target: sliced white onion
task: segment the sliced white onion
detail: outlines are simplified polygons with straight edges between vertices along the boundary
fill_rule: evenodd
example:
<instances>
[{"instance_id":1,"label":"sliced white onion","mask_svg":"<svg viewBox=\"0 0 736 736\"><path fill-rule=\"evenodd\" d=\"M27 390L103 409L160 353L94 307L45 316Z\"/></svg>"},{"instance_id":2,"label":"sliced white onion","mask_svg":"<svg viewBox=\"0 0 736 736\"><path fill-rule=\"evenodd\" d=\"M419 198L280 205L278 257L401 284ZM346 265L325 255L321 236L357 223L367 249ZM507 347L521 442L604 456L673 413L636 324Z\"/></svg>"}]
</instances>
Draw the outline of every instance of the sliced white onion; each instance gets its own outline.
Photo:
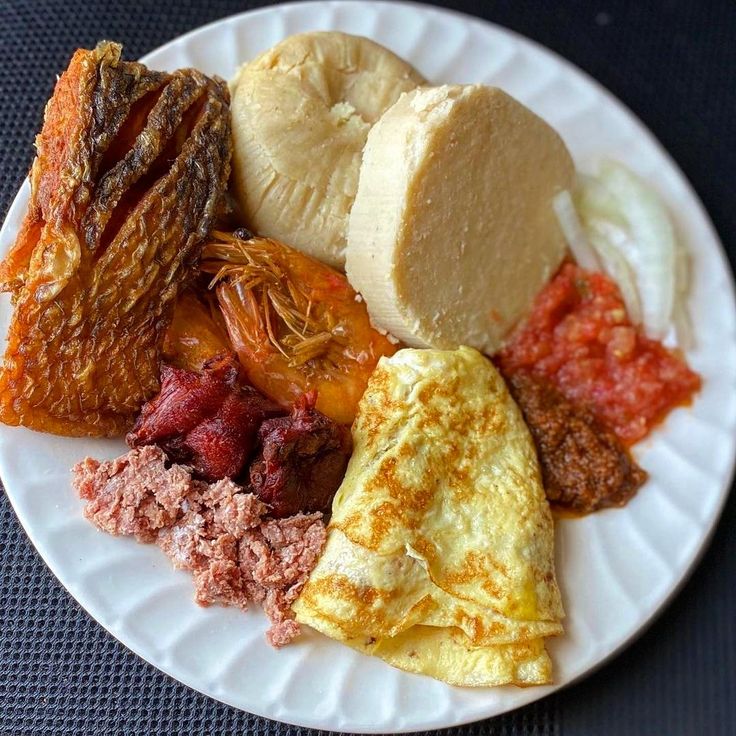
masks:
<instances>
[{"instance_id":1,"label":"sliced white onion","mask_svg":"<svg viewBox=\"0 0 736 736\"><path fill-rule=\"evenodd\" d=\"M675 257L675 301L673 307L673 320L677 342L680 348L687 351L694 347L694 332L687 306L690 283L690 266L688 253L681 242L677 239Z\"/></svg>"},{"instance_id":2,"label":"sliced white onion","mask_svg":"<svg viewBox=\"0 0 736 736\"><path fill-rule=\"evenodd\" d=\"M633 324L640 324L642 319L641 305L635 276L631 267L618 248L611 244L605 236L596 232L591 232L590 241L600 257L605 272L618 286L625 304L629 318Z\"/></svg>"},{"instance_id":3,"label":"sliced white onion","mask_svg":"<svg viewBox=\"0 0 736 736\"><path fill-rule=\"evenodd\" d=\"M672 318L675 298L675 233L666 208L657 194L623 165L610 161L602 163L599 180L616 201L617 208L628 224L632 247L625 254L635 273L642 304L642 320L646 334L655 339L662 339L666 334Z\"/></svg>"},{"instance_id":4,"label":"sliced white onion","mask_svg":"<svg viewBox=\"0 0 736 736\"><path fill-rule=\"evenodd\" d=\"M694 336L687 309L687 297L689 286L689 267L687 251L678 240L666 206L657 194L624 165L611 161L602 162L598 177L581 175L573 199L566 191L557 196L554 203L556 214L574 257L582 267L591 270L604 270L618 285L632 322L642 325L647 335L655 339L676 339L680 347L687 350L692 346Z\"/></svg>"},{"instance_id":5,"label":"sliced white onion","mask_svg":"<svg viewBox=\"0 0 736 736\"><path fill-rule=\"evenodd\" d=\"M628 228L628 223L621 211L617 200L614 196L598 178L579 173L577 177L578 185L575 191L574 201L579 213L584 220L595 217L608 221L624 229Z\"/></svg>"},{"instance_id":6,"label":"sliced white onion","mask_svg":"<svg viewBox=\"0 0 736 736\"><path fill-rule=\"evenodd\" d=\"M675 330L675 334L678 346L685 351L691 350L694 346L695 342L691 318L687 309L685 301L679 300L675 302L673 310L673 321Z\"/></svg>"},{"instance_id":7,"label":"sliced white onion","mask_svg":"<svg viewBox=\"0 0 736 736\"><path fill-rule=\"evenodd\" d=\"M675 290L677 296L683 296L688 293L690 285L690 263L689 254L680 241L676 238L675 261Z\"/></svg>"},{"instance_id":8,"label":"sliced white onion","mask_svg":"<svg viewBox=\"0 0 736 736\"><path fill-rule=\"evenodd\" d=\"M578 265L584 269L592 271L600 270L601 265L595 251L590 244L578 216L576 209L569 191L565 190L557 194L553 201L553 207L559 223L574 258Z\"/></svg>"}]
</instances>

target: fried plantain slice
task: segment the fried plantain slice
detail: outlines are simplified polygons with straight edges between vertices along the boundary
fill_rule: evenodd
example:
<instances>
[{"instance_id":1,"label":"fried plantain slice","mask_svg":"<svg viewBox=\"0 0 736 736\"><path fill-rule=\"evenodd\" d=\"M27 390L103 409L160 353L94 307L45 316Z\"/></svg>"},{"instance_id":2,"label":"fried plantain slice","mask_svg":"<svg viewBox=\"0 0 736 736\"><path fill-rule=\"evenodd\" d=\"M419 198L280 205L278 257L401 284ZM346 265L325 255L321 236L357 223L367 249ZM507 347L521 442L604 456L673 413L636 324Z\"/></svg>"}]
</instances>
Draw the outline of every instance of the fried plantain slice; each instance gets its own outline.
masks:
<instances>
[{"instance_id":1,"label":"fried plantain slice","mask_svg":"<svg viewBox=\"0 0 736 736\"><path fill-rule=\"evenodd\" d=\"M228 92L225 83L190 69L169 73L151 71L139 63L121 61L121 46L105 42L93 50L77 50L46 108L43 128L36 141L37 153L31 172L31 202L16 243L0 266L0 288L11 292L14 308L0 380L0 421L64 435L113 436L129 430L141 405L159 391L159 356L176 297L198 259L201 245L221 208L229 172L231 148Z\"/></svg>"}]
</instances>

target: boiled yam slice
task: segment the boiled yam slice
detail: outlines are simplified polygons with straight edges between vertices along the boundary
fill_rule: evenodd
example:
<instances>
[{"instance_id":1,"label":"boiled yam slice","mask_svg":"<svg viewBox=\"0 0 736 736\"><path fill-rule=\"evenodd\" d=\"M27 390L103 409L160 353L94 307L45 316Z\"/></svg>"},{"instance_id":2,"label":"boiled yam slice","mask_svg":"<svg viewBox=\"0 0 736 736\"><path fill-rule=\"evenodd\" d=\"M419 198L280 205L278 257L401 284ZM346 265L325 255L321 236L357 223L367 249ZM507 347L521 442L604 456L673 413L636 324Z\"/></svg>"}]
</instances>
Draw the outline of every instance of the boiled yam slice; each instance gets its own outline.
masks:
<instances>
[{"instance_id":1,"label":"boiled yam slice","mask_svg":"<svg viewBox=\"0 0 736 736\"><path fill-rule=\"evenodd\" d=\"M508 333L528 311L535 296L561 263L566 247L551 204L556 193L573 185L574 164L561 138L547 123L500 89L476 85L416 89L401 96L370 130L364 151L357 194L349 219L346 269L350 282L364 296L374 323L412 346L450 349L465 343L487 353L495 353Z\"/></svg>"},{"instance_id":2,"label":"boiled yam slice","mask_svg":"<svg viewBox=\"0 0 736 736\"><path fill-rule=\"evenodd\" d=\"M357 186L362 151L370 127L399 96L425 81L410 65L385 48L365 38L332 31L292 35L241 68L233 82L233 174L234 192L247 226L260 234L286 243L336 268L343 269L348 217Z\"/></svg>"}]
</instances>

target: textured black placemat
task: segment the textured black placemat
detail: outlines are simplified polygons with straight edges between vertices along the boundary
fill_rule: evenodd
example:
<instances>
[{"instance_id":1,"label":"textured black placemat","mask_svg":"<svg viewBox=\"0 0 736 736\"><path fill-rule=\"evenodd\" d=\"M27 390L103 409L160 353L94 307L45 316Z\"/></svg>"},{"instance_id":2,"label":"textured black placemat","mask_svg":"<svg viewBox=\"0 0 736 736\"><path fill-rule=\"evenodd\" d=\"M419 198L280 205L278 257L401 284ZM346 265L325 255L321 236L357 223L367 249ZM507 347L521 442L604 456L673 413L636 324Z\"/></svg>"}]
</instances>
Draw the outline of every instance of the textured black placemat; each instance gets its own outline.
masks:
<instances>
[{"instance_id":1,"label":"textured black placemat","mask_svg":"<svg viewBox=\"0 0 736 736\"><path fill-rule=\"evenodd\" d=\"M736 123L736 2L538 2L516 0L507 2L447 2L443 4L493 20L537 40L567 57L604 83L645 121L675 157L706 204L732 259L736 256ZM241 713L183 687L135 657L93 622L60 586L34 552L4 495L0 492L0 734L13 736L85 734L314 734ZM661 619L625 653L583 683L515 713L446 733L471 734L594 736L613 734L736 735L736 496L729 503L711 547L695 575ZM32 141L55 78L75 47L93 45L100 37L123 41L131 59L201 24L266 2L105 2L101 0L0 0L0 215L4 214L22 181L32 157Z\"/></svg>"}]
</instances>

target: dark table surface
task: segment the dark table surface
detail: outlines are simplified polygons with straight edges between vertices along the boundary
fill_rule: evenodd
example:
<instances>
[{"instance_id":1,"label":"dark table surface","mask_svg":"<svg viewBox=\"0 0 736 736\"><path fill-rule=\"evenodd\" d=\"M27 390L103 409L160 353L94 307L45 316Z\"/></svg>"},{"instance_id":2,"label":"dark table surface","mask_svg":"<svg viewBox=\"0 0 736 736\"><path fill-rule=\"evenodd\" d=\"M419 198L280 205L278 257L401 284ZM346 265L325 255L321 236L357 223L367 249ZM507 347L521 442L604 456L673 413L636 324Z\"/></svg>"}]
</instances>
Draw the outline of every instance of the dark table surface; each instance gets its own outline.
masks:
<instances>
[{"instance_id":1,"label":"dark table surface","mask_svg":"<svg viewBox=\"0 0 736 736\"><path fill-rule=\"evenodd\" d=\"M733 263L736 247L736 3L665 0L658 2L561 0L557 2L510 0L503 2L450 2L438 3L492 20L543 43L592 74L638 114L676 159L705 203ZM83 612L41 562L20 526L4 494L0 493L0 733L16 736L51 734L299 734L308 732L241 713L181 686L126 650ZM453 734L596 736L613 734L736 735L736 494L730 499L711 546L695 573L668 609L636 643L587 680L515 713L449 732ZM0 0L0 215L5 213L30 164L33 138L55 78L75 48L106 38L123 41L127 57L137 57L202 23L268 3L219 0L189 1L106 2L101 0Z\"/></svg>"}]
</instances>

